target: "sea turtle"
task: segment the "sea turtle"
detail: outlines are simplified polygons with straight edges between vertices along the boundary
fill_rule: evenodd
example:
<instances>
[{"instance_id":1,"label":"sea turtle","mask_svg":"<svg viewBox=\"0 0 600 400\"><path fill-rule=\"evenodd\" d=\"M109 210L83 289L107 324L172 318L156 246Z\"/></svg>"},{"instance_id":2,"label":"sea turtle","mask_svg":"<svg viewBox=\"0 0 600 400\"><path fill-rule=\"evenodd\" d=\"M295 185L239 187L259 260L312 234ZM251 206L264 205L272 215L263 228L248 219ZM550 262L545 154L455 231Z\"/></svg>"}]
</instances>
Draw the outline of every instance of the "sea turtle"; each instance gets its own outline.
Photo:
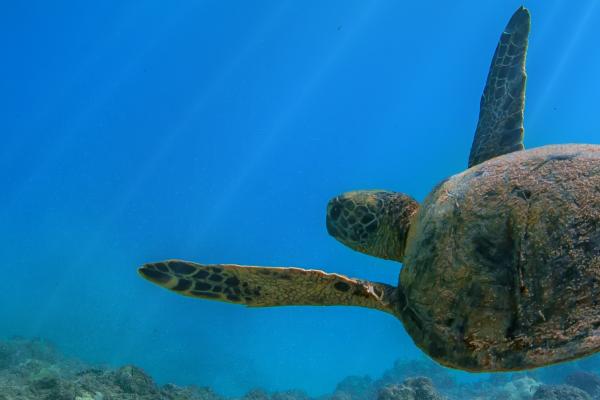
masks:
<instances>
[{"instance_id":1,"label":"sea turtle","mask_svg":"<svg viewBox=\"0 0 600 400\"><path fill-rule=\"evenodd\" d=\"M555 363L591 354L600 350L600 146L583 144L553 145L525 151L522 142L526 75L525 65L530 19L529 11L522 6L514 14L502 34L494 55L481 101L479 120L469 158L468 169L439 183L420 205L408 195L381 190L348 192L333 198L327 205L327 229L332 236L350 248L370 255L403 263L398 286L355 279L318 270L245 266L225 264L203 265L177 260L144 264L139 270L141 276L161 286L187 296L237 303L253 307L295 305L342 305L367 307L387 312L400 319L418 347L442 365L472 371L521 370Z\"/></svg>"}]
</instances>

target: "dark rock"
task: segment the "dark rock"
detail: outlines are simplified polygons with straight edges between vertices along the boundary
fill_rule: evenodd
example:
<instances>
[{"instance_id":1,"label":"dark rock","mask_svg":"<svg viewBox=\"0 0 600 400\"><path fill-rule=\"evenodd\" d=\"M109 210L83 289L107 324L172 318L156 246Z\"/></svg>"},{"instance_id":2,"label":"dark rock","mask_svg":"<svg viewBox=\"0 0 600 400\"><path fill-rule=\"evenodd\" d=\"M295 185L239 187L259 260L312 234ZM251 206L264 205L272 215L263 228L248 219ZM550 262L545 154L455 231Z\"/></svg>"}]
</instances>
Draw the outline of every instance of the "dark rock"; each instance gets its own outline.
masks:
<instances>
[{"instance_id":1,"label":"dark rock","mask_svg":"<svg viewBox=\"0 0 600 400\"><path fill-rule=\"evenodd\" d=\"M149 400L159 399L163 400L223 400L223 398L212 391L212 389L205 387L197 387L193 386L187 387L181 387L171 384L165 384L160 390L160 396L149 396Z\"/></svg>"},{"instance_id":2,"label":"dark rock","mask_svg":"<svg viewBox=\"0 0 600 400\"><path fill-rule=\"evenodd\" d=\"M195 387L193 386L186 389L189 393L189 400L221 400L225 399L223 397L215 393L211 388L207 387ZM188 398L185 397L180 400L188 400ZM172 399L174 400L178 400L180 399Z\"/></svg>"},{"instance_id":3,"label":"dark rock","mask_svg":"<svg viewBox=\"0 0 600 400\"><path fill-rule=\"evenodd\" d=\"M133 366L126 366L115 371L105 368L87 366L80 362L66 358L45 342L37 340L29 341L22 339L4 341L0 340L0 378L0 400L224 400L209 388L199 387L180 387L169 384L159 388L143 370Z\"/></svg>"},{"instance_id":4,"label":"dark rock","mask_svg":"<svg viewBox=\"0 0 600 400\"><path fill-rule=\"evenodd\" d=\"M250 391L243 396L242 400L269 400L269 396L266 392L261 389L255 389Z\"/></svg>"},{"instance_id":5,"label":"dark rock","mask_svg":"<svg viewBox=\"0 0 600 400\"><path fill-rule=\"evenodd\" d=\"M132 365L128 365L121 368L115 372L115 383L126 393L141 395L157 394L158 391L151 377L150 377L141 369Z\"/></svg>"},{"instance_id":6,"label":"dark rock","mask_svg":"<svg viewBox=\"0 0 600 400\"><path fill-rule=\"evenodd\" d=\"M378 389L391 384L402 384L407 378L423 377L427 377L431 379L436 388L443 390L451 390L456 384L452 376L449 374L447 369L427 359L422 360L400 361L395 362L393 368L386 371L380 379L374 383Z\"/></svg>"},{"instance_id":7,"label":"dark rock","mask_svg":"<svg viewBox=\"0 0 600 400\"><path fill-rule=\"evenodd\" d=\"M49 390L58 387L60 383L60 379L57 373L45 372L37 377L32 381L32 386L39 390Z\"/></svg>"},{"instance_id":8,"label":"dark rock","mask_svg":"<svg viewBox=\"0 0 600 400\"><path fill-rule=\"evenodd\" d=\"M57 384L45 393L45 396L39 396L45 400L77 400L77 395L79 392L71 383L64 381L58 381Z\"/></svg>"},{"instance_id":9,"label":"dark rock","mask_svg":"<svg viewBox=\"0 0 600 400\"><path fill-rule=\"evenodd\" d=\"M414 400L414 392L408 388L403 385L394 384L390 384L380 389L377 400Z\"/></svg>"},{"instance_id":10,"label":"dark rock","mask_svg":"<svg viewBox=\"0 0 600 400\"><path fill-rule=\"evenodd\" d=\"M532 399L535 400L591 400L591 397L587 393L580 389L572 386L566 385L543 385L536 391Z\"/></svg>"},{"instance_id":11,"label":"dark rock","mask_svg":"<svg viewBox=\"0 0 600 400\"><path fill-rule=\"evenodd\" d=\"M310 400L308 396L303 391L297 390L290 390L288 391L276 392L271 395L271 400Z\"/></svg>"},{"instance_id":12,"label":"dark rock","mask_svg":"<svg viewBox=\"0 0 600 400\"><path fill-rule=\"evenodd\" d=\"M377 400L445 400L445 398L438 393L434 387L431 379L424 377L418 377L416 378L409 378L402 385L394 384L388 385L380 389Z\"/></svg>"}]
</instances>

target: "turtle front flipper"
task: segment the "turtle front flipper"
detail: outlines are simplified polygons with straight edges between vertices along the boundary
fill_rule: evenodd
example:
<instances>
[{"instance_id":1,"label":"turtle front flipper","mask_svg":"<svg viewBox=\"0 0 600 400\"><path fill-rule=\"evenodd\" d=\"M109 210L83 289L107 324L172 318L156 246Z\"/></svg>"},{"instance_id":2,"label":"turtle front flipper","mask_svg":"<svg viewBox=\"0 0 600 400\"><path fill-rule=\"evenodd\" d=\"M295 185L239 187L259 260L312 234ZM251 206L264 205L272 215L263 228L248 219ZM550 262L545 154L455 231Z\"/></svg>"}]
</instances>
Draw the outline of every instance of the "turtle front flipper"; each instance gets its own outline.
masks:
<instances>
[{"instance_id":1,"label":"turtle front flipper","mask_svg":"<svg viewBox=\"0 0 600 400\"><path fill-rule=\"evenodd\" d=\"M469 158L469 168L487 160L504 154L523 149L523 126L526 80L525 64L530 26L530 15L527 9L521 6L514 14L502 34L493 57L484 92L481 99L479 119Z\"/></svg>"},{"instance_id":2,"label":"turtle front flipper","mask_svg":"<svg viewBox=\"0 0 600 400\"><path fill-rule=\"evenodd\" d=\"M256 307L296 305L340 305L368 307L395 314L397 307L397 288L386 284L358 280L335 274L329 274L322 271L287 267L285 268L246 266L227 264L204 265L178 260L169 260L162 262L144 264L138 271L141 276L158 285L186 296L222 301Z\"/></svg>"}]
</instances>

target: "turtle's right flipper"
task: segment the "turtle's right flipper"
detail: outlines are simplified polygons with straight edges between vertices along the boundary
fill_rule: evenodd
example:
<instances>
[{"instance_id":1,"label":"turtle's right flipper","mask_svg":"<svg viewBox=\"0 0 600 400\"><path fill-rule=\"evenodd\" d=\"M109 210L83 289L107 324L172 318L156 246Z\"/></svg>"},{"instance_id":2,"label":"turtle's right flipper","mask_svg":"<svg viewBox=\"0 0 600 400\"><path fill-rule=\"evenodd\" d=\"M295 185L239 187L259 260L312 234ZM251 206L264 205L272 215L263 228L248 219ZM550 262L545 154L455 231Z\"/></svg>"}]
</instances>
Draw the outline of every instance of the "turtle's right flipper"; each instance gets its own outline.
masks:
<instances>
[{"instance_id":1,"label":"turtle's right flipper","mask_svg":"<svg viewBox=\"0 0 600 400\"><path fill-rule=\"evenodd\" d=\"M179 260L170 260L162 262L145 264L138 270L141 276L158 285L186 296L222 301L256 307L295 305L343 305L369 307L392 313L396 312L396 288L386 284L358 280L335 274L330 274L317 270L308 270L297 268L285 268L245 266L226 264L203 265Z\"/></svg>"}]
</instances>

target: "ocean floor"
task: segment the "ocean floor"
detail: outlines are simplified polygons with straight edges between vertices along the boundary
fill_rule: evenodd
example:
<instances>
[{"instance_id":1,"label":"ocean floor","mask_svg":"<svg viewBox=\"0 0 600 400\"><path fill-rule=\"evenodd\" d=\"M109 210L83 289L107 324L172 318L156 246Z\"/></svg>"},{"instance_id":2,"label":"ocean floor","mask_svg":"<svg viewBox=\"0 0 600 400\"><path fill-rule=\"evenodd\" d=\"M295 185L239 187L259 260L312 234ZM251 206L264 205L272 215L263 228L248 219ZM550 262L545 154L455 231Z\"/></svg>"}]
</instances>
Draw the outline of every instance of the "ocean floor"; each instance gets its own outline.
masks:
<instances>
[{"instance_id":1,"label":"ocean floor","mask_svg":"<svg viewBox=\"0 0 600 400\"><path fill-rule=\"evenodd\" d=\"M333 393L314 400L480 400L581 400L600 399L600 377L597 373L595 359L517 374L493 374L475 382L459 382L452 373L427 359L409 362L399 361L378 378L351 376L340 382ZM159 385L139 367L128 365L115 369L90 365L78 360L64 356L46 341L14 338L0 341L0 400L134 400L234 400L220 395L209 388L192 386L182 387L171 384ZM256 388L236 400L313 400L301 391L295 390L272 393Z\"/></svg>"}]
</instances>

